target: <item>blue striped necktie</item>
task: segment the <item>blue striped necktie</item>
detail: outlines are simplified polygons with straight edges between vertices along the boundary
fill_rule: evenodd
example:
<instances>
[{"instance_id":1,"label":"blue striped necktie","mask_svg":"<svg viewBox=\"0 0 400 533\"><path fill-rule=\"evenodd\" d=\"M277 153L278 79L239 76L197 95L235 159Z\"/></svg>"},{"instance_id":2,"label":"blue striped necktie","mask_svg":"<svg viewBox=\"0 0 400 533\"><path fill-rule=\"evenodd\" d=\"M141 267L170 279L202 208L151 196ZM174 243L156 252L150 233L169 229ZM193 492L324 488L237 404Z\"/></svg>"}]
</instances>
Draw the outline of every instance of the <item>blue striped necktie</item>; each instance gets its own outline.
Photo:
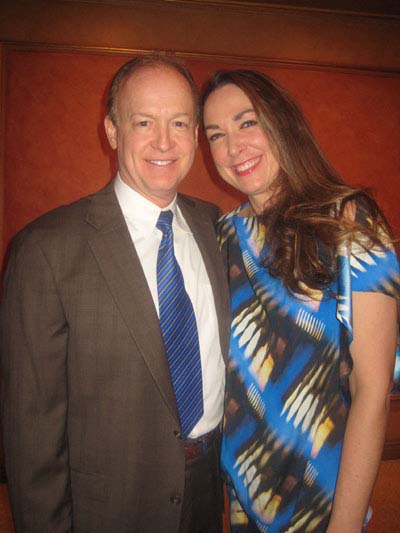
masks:
<instances>
[{"instance_id":1,"label":"blue striped necktie","mask_svg":"<svg viewBox=\"0 0 400 533\"><path fill-rule=\"evenodd\" d=\"M173 213L169 210L161 212L156 226L163 234L158 253L157 264L157 277L160 323L177 404L181 427L185 439L203 415L203 400L201 362L197 326L192 304L184 286L184 282L181 270L175 256L174 251L172 225Z\"/></svg>"}]
</instances>

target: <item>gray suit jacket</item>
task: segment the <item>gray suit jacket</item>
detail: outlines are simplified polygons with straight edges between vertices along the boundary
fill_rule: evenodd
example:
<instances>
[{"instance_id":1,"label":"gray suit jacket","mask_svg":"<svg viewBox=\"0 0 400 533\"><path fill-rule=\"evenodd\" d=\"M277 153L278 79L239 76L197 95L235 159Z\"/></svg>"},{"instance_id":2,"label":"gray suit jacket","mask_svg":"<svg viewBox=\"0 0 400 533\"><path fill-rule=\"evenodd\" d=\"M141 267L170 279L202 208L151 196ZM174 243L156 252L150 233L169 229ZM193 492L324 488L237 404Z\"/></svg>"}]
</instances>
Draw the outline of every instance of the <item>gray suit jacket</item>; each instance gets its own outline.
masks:
<instances>
[{"instance_id":1,"label":"gray suit jacket","mask_svg":"<svg viewBox=\"0 0 400 533\"><path fill-rule=\"evenodd\" d=\"M6 273L2 309L2 412L6 463L12 509L17 533L58 533L70 531L80 533L177 532L180 518L180 499L184 488L184 457L176 405L157 315L148 286L111 184L99 193L48 213L24 229L14 240ZM227 355L229 330L229 305L226 278L213 227L219 209L211 204L179 195L179 205L199 245L214 292L223 354Z\"/></svg>"}]
</instances>

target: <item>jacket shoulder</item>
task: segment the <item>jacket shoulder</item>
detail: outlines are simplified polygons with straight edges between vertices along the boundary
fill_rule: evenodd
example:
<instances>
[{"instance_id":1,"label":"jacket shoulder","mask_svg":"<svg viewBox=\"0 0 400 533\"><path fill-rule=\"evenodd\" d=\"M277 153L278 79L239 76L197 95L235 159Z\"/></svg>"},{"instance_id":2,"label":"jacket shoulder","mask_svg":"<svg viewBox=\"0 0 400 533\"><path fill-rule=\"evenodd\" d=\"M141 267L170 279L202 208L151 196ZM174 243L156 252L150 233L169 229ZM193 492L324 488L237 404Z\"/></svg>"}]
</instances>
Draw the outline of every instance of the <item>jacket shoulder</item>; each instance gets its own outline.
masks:
<instances>
[{"instance_id":1,"label":"jacket shoulder","mask_svg":"<svg viewBox=\"0 0 400 533\"><path fill-rule=\"evenodd\" d=\"M67 240L72 236L82 234L83 230L84 224L93 195L89 195L73 202L70 204L60 206L40 216L28 224L15 235L10 244L10 248L18 250L22 246L33 245L43 243L49 243L63 240Z\"/></svg>"},{"instance_id":2,"label":"jacket shoulder","mask_svg":"<svg viewBox=\"0 0 400 533\"><path fill-rule=\"evenodd\" d=\"M206 211L214 219L218 219L221 214L221 209L215 204L208 201L191 196L179 193L179 199L190 206Z\"/></svg>"}]
</instances>

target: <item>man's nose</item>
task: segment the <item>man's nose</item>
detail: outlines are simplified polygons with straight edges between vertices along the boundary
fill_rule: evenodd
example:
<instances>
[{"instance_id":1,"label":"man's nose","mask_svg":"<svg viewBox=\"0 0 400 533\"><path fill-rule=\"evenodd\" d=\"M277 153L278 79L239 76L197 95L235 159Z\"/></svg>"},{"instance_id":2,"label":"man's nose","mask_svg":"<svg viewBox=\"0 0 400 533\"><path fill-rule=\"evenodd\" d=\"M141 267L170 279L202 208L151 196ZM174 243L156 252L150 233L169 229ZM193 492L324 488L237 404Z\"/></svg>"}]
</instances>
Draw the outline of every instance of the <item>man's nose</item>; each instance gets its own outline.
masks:
<instances>
[{"instance_id":1,"label":"man's nose","mask_svg":"<svg viewBox=\"0 0 400 533\"><path fill-rule=\"evenodd\" d=\"M159 125L156 130L155 135L154 142L154 146L158 149L163 152L170 150L173 146L174 142L173 140L172 133L167 125Z\"/></svg>"}]
</instances>

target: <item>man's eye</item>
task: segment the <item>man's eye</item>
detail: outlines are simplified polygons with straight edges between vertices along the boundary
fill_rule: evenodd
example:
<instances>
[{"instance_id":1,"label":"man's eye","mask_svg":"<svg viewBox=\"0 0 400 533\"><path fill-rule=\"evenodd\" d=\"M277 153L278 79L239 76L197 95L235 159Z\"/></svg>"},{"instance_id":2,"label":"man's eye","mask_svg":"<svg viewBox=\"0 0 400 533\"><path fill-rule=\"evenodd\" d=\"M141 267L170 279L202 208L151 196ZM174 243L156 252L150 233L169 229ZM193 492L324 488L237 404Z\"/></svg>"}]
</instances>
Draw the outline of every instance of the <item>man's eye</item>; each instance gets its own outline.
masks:
<instances>
[{"instance_id":1,"label":"man's eye","mask_svg":"<svg viewBox=\"0 0 400 533\"><path fill-rule=\"evenodd\" d=\"M178 128L185 128L187 127L187 123L183 121L175 121L175 126Z\"/></svg>"},{"instance_id":2,"label":"man's eye","mask_svg":"<svg viewBox=\"0 0 400 533\"><path fill-rule=\"evenodd\" d=\"M147 127L149 125L149 121L146 120L142 120L142 121L137 122L137 126L142 127Z\"/></svg>"},{"instance_id":3,"label":"man's eye","mask_svg":"<svg viewBox=\"0 0 400 533\"><path fill-rule=\"evenodd\" d=\"M258 122L255 120L247 120L241 124L241 129L246 128L257 125Z\"/></svg>"}]
</instances>

